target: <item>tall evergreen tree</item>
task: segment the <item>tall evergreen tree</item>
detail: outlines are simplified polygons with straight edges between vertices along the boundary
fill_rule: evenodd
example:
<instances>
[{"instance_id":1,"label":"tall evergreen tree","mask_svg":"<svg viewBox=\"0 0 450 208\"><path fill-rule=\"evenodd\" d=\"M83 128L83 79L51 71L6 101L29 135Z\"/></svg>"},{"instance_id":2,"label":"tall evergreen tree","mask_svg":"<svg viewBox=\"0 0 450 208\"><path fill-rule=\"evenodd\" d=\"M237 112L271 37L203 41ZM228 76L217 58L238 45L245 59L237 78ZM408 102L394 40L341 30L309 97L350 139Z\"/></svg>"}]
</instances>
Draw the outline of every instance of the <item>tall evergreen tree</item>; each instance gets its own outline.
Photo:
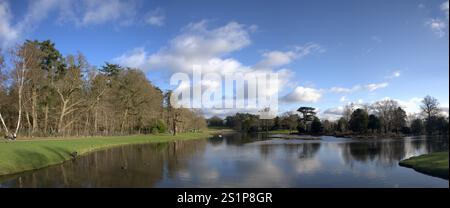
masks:
<instances>
[{"instance_id":1,"label":"tall evergreen tree","mask_svg":"<svg viewBox=\"0 0 450 208\"><path fill-rule=\"evenodd\" d=\"M366 131L368 126L369 119L366 111L362 109L357 109L352 113L351 118L349 124L350 129L354 132L362 133Z\"/></svg>"}]
</instances>

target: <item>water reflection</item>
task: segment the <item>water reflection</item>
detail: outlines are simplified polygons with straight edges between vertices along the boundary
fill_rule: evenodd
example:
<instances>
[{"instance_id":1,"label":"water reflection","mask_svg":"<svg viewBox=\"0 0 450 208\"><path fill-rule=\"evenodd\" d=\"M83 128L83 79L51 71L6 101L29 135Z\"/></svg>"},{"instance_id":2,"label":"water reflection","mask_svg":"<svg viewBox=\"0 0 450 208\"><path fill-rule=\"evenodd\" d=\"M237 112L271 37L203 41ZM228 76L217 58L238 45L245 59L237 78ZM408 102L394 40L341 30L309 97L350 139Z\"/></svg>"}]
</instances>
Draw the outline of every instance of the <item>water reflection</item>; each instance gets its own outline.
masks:
<instances>
[{"instance_id":1,"label":"water reflection","mask_svg":"<svg viewBox=\"0 0 450 208\"><path fill-rule=\"evenodd\" d=\"M233 145L240 146L244 145L248 143L251 143L259 141L265 141L270 139L267 134L257 133L250 133L246 134L242 133L233 133L235 134L230 134L226 136L226 140L225 141L227 145Z\"/></svg>"},{"instance_id":2,"label":"water reflection","mask_svg":"<svg viewBox=\"0 0 450 208\"><path fill-rule=\"evenodd\" d=\"M329 137L323 137L319 141L288 139L274 139L261 134L251 135L233 134L222 137L213 137L205 140L181 141L162 144L134 145L99 151L59 165L18 175L0 178L0 187L448 187L448 181L418 173L411 169L398 166L398 161L413 156L438 151L448 150L448 138L428 138L422 137L399 139L367 140L357 140Z\"/></svg>"},{"instance_id":3,"label":"water reflection","mask_svg":"<svg viewBox=\"0 0 450 208\"><path fill-rule=\"evenodd\" d=\"M346 142L341 144L342 152L343 157L346 163L351 164L356 161L365 163L368 162L374 162L378 165L388 167L397 166L398 161L414 156L424 154L431 152L444 151L448 151L448 138L437 137L433 138L419 137L414 138L410 137L411 138L399 139L387 139L379 141L362 141Z\"/></svg>"}]
</instances>

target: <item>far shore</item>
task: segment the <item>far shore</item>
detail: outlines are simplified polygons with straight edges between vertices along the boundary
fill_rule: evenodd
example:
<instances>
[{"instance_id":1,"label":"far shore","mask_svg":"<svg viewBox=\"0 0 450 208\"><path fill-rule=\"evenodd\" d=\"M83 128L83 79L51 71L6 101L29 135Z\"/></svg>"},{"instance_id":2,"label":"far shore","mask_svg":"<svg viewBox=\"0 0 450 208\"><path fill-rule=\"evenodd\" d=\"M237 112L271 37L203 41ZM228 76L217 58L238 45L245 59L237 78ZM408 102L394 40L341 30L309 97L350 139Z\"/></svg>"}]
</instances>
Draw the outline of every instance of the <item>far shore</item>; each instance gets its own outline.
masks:
<instances>
[{"instance_id":1,"label":"far shore","mask_svg":"<svg viewBox=\"0 0 450 208\"><path fill-rule=\"evenodd\" d=\"M297 131L283 130L271 130L267 132L270 134L276 134L293 135L311 137L331 136L344 138L361 139L399 139L407 137L415 137L426 136L428 135L424 135L402 134L393 134L395 133L387 134L381 134L369 133L361 134L349 132L347 133L339 133L325 134L327 133L321 134L310 134L312 133L306 134L298 133ZM261 131L261 133L265 133L265 131ZM438 135L431 135L434 136L440 136Z\"/></svg>"}]
</instances>

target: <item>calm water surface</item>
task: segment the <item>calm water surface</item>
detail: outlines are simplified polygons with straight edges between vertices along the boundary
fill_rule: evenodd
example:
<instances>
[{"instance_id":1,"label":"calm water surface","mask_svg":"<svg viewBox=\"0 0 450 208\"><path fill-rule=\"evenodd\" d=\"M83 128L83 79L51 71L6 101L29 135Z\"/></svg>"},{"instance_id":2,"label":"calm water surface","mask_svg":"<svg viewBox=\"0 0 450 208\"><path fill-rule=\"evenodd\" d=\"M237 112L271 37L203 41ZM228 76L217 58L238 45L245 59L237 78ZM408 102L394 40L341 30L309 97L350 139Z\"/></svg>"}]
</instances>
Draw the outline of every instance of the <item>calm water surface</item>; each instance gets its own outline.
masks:
<instances>
[{"instance_id":1,"label":"calm water surface","mask_svg":"<svg viewBox=\"0 0 450 208\"><path fill-rule=\"evenodd\" d=\"M261 135L252 137L234 134L222 138L214 137L210 139L174 142L163 144L133 145L95 152L63 164L17 175L0 178L0 187L445 187L449 187L448 180L432 177L398 165L399 161L405 158L432 152L448 150L448 138L431 138L421 137L398 139L386 139L374 141L348 139L325 136L313 141L273 138L268 138Z\"/></svg>"}]
</instances>

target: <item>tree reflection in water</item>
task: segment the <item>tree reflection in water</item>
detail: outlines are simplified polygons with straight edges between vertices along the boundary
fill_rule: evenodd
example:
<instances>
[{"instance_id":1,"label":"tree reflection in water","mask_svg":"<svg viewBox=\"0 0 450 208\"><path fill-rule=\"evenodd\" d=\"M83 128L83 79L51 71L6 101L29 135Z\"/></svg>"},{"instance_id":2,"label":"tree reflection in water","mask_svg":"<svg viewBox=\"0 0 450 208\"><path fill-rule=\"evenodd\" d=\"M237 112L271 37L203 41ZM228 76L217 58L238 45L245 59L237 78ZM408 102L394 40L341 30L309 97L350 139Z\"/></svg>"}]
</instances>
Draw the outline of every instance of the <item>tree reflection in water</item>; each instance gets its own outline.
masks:
<instances>
[{"instance_id":1,"label":"tree reflection in water","mask_svg":"<svg viewBox=\"0 0 450 208\"><path fill-rule=\"evenodd\" d=\"M380 166L389 167L396 166L400 160L414 156L438 151L448 151L448 138L437 137L435 138L420 137L420 138L390 139L383 139L375 141L361 141L347 142L340 144L342 149L342 155L346 163L352 166L356 162L373 162Z\"/></svg>"}]
</instances>

